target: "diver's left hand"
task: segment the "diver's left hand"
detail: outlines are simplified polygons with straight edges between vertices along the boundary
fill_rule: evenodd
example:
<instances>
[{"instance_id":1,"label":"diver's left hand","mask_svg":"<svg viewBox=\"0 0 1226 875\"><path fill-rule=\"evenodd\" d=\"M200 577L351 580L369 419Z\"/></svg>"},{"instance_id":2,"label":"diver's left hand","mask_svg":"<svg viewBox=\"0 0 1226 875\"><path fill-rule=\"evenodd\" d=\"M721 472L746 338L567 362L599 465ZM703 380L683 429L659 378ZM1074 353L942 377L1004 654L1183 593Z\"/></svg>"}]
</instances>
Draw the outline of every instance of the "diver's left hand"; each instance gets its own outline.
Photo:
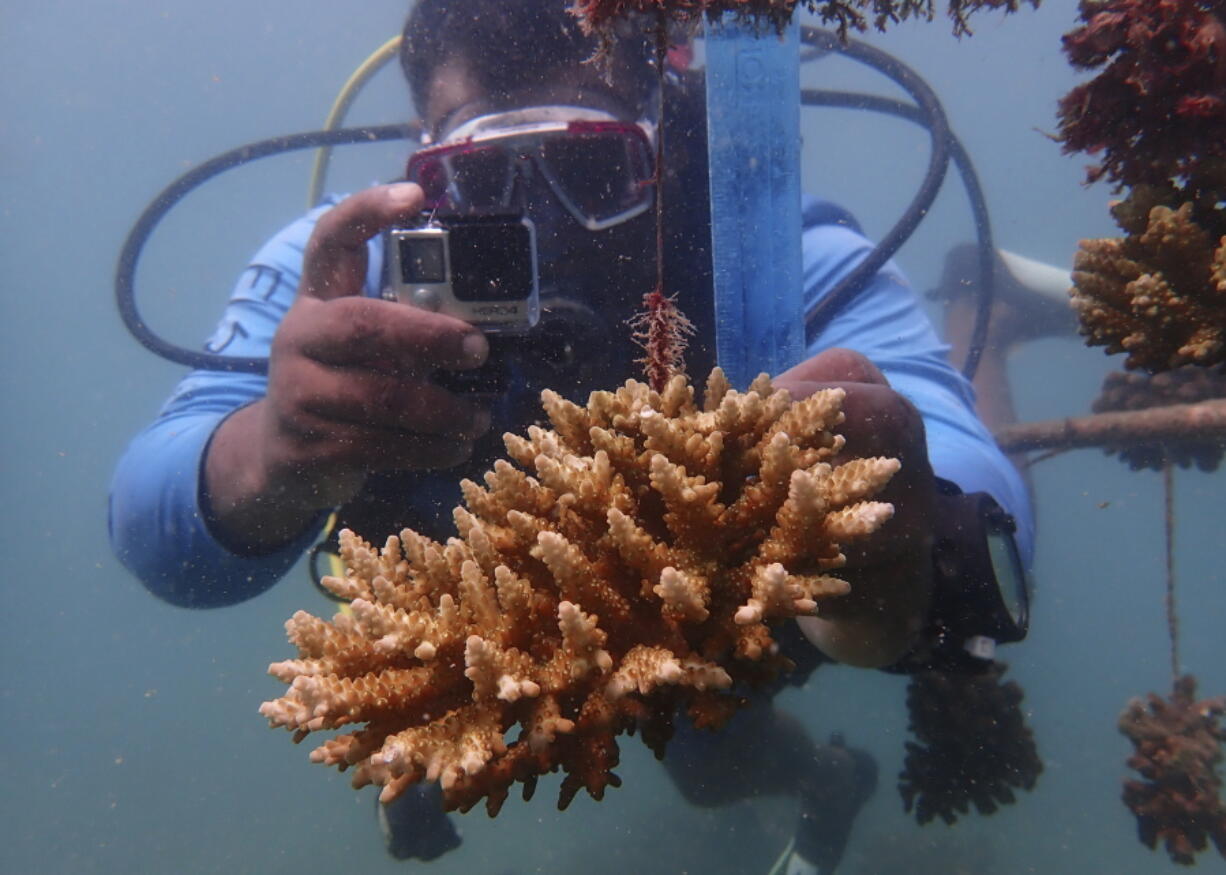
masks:
<instances>
[{"instance_id":1,"label":"diver's left hand","mask_svg":"<svg viewBox=\"0 0 1226 875\"><path fill-rule=\"evenodd\" d=\"M927 618L932 586L931 552L933 537L932 505L936 486L927 454L923 421L914 406L891 388L882 373L864 355L845 349L831 349L818 354L772 380L799 400L820 389L838 386L846 391L843 409L846 419L840 430L847 440L844 458L878 456L897 457L902 467L875 499L893 503L895 514L873 535L845 546L847 565L835 572L852 584L851 593L821 606L821 616L799 618L801 629L825 654L841 662L866 667L886 666L905 654Z\"/></svg>"}]
</instances>

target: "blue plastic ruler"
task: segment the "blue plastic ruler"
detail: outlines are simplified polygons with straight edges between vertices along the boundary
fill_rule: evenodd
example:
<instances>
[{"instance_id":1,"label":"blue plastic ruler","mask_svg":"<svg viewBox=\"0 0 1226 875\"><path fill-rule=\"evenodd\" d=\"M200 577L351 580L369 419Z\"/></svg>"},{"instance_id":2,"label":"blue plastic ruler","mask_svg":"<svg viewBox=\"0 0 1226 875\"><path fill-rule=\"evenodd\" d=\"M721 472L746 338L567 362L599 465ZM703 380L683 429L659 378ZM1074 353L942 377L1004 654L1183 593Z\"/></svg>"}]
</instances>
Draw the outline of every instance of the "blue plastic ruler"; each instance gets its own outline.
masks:
<instances>
[{"instance_id":1,"label":"blue plastic ruler","mask_svg":"<svg viewBox=\"0 0 1226 875\"><path fill-rule=\"evenodd\" d=\"M776 374L799 362L804 350L801 247L799 97L799 33L794 21L781 36L770 26L739 24L726 15L722 21L706 24L706 74L717 358L733 386L743 389L760 371Z\"/></svg>"}]
</instances>

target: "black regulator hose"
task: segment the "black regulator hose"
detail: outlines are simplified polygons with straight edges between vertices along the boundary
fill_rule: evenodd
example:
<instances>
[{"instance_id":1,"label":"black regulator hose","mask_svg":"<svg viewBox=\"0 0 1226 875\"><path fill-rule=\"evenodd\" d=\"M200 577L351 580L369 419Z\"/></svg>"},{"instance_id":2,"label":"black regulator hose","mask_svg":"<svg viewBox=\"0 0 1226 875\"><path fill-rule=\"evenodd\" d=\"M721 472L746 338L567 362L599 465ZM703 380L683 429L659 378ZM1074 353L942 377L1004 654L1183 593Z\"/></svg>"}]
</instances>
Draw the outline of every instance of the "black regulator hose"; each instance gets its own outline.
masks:
<instances>
[{"instance_id":1,"label":"black regulator hose","mask_svg":"<svg viewBox=\"0 0 1226 875\"><path fill-rule=\"evenodd\" d=\"M951 132L948 138L949 152L966 191L976 231L979 274L976 315L966 360L962 370L967 379L973 379L985 344L994 292L994 273L996 257L989 214L982 187L969 155L959 139ZM810 89L801 89L801 101L803 105L873 111L896 116L926 127L927 119L917 107L899 100L868 94Z\"/></svg>"},{"instance_id":2,"label":"black regulator hose","mask_svg":"<svg viewBox=\"0 0 1226 875\"><path fill-rule=\"evenodd\" d=\"M151 330L139 313L135 299L134 280L141 252L159 221L189 192L220 173L259 158L281 153L329 145L381 142L409 138L418 132L416 125L396 124L309 132L271 138L243 146L221 154L182 175L165 188L146 208L129 233L120 253L115 276L115 297L120 316L131 334L145 347L164 359L196 369L228 371L264 374L268 371L268 359L227 356L187 349L166 341Z\"/></svg>"},{"instance_id":3,"label":"black regulator hose","mask_svg":"<svg viewBox=\"0 0 1226 875\"><path fill-rule=\"evenodd\" d=\"M849 301L860 293L885 262L894 255L926 214L940 189L949 162L948 143L950 134L947 120L934 92L916 73L895 58L860 41L840 38L833 32L813 27L801 26L799 39L803 44L825 51L833 51L877 69L901 87L914 98L926 119L931 141L931 150L927 171L919 189L901 218L860 264L832 290L805 314L806 341L810 342Z\"/></svg>"},{"instance_id":4,"label":"black regulator hose","mask_svg":"<svg viewBox=\"0 0 1226 875\"><path fill-rule=\"evenodd\" d=\"M916 101L917 108L899 102L867 95L838 95L839 103L827 103L821 98L832 96L829 92L802 91L802 102L824 105L839 105L894 113L919 123L928 129L932 145L928 168L920 188L902 216L868 256L805 316L807 340L811 340L837 312L866 287L876 273L910 236L931 206L943 182L951 155L958 165L970 197L978 238L980 270L976 319L968 352L962 371L968 380L973 379L983 352L993 296L995 253L992 246L989 219L979 182L967 155L952 133L940 102L935 93L918 74L895 57L857 40L842 40L834 32L802 25L800 35L801 42L823 53L836 52L872 67L894 81Z\"/></svg>"}]
</instances>

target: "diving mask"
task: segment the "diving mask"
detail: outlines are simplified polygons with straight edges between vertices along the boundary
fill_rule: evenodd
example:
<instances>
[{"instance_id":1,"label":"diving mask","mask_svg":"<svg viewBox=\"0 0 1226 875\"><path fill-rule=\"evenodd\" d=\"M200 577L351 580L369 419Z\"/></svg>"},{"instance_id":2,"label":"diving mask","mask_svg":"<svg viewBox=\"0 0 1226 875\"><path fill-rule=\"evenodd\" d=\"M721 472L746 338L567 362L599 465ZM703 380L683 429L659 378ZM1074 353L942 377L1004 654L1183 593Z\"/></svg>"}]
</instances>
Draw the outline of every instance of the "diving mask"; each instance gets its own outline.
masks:
<instances>
[{"instance_id":1,"label":"diving mask","mask_svg":"<svg viewBox=\"0 0 1226 875\"><path fill-rule=\"evenodd\" d=\"M654 127L646 122L631 123L594 108L556 105L530 107L477 117L459 126L438 143L419 150L409 158L406 176L424 189L428 207L450 213L477 215L515 210L517 182L536 172L570 215L586 229L598 232L636 217L648 209L653 202L654 170Z\"/></svg>"}]
</instances>

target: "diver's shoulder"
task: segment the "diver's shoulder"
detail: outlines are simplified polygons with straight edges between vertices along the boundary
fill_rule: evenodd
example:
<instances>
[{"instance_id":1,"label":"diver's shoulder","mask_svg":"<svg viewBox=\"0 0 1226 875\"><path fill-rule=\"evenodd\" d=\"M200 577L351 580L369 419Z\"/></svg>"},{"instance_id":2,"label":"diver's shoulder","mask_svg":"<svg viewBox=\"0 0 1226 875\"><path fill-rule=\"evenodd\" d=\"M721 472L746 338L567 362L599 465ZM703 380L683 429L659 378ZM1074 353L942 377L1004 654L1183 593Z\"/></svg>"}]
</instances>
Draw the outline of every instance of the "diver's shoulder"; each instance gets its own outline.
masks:
<instances>
[{"instance_id":1,"label":"diver's shoulder","mask_svg":"<svg viewBox=\"0 0 1226 875\"><path fill-rule=\"evenodd\" d=\"M865 233L855 216L849 209L834 201L804 193L801 204L802 226L805 230L821 227L844 228L862 237Z\"/></svg>"},{"instance_id":2,"label":"diver's shoulder","mask_svg":"<svg viewBox=\"0 0 1226 875\"><path fill-rule=\"evenodd\" d=\"M253 264L262 265L282 271L291 269L296 271L300 266L306 246L320 217L347 197L345 194L328 194L319 203L284 226L263 244L252 260Z\"/></svg>"}]
</instances>

